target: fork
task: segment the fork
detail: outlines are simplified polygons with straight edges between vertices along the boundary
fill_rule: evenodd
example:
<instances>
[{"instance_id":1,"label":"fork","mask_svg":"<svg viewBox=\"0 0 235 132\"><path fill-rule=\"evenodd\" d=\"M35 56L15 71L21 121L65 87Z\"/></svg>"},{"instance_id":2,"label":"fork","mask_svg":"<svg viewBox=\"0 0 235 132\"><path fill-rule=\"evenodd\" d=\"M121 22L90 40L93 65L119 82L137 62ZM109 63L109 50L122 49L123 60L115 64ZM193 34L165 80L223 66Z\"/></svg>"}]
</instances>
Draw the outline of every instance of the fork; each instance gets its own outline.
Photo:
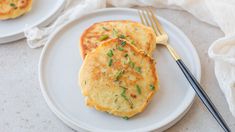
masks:
<instances>
[{"instance_id":1,"label":"fork","mask_svg":"<svg viewBox=\"0 0 235 132\"><path fill-rule=\"evenodd\" d=\"M168 42L168 36L166 32L164 30L159 21L150 8L146 8L142 9L139 9L138 12L139 15L142 23L143 24L153 29L157 37L157 44L160 45L164 46L167 48L171 55L174 59L189 82L201 100L213 116L225 132L229 132L231 131L225 121L220 114L217 109L199 83L187 67L173 48Z\"/></svg>"}]
</instances>

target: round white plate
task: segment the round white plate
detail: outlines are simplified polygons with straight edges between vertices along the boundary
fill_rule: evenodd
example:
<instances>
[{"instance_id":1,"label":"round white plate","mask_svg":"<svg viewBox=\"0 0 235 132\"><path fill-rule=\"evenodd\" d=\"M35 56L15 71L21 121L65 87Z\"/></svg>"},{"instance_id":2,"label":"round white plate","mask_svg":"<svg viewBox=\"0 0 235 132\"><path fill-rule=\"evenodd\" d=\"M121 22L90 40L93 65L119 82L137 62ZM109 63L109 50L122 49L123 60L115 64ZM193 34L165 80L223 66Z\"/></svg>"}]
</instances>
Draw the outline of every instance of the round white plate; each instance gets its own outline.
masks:
<instances>
[{"instance_id":1,"label":"round white plate","mask_svg":"<svg viewBox=\"0 0 235 132\"><path fill-rule=\"evenodd\" d=\"M24 33L23 33L25 28L28 28L36 26L44 26L50 23L58 14L63 8L65 3L65 0L33 0L33 5L31 11L22 16L15 19L0 21L0 44L10 42L24 38Z\"/></svg>"},{"instance_id":2,"label":"round white plate","mask_svg":"<svg viewBox=\"0 0 235 132\"><path fill-rule=\"evenodd\" d=\"M92 108L88 108L85 104L84 97L81 93L80 88L78 85L78 73L82 63L79 47L79 39L83 31L91 25L96 22L110 20L129 20L140 21L138 15L137 10L133 9L115 8L108 9L102 9L88 14L67 24L53 34L46 46L44 48L40 59L39 70L39 75L41 88L44 98L53 112L64 122L75 130L81 130L109 132L115 131L130 132L145 131L156 130L161 131L171 126L181 118L187 111L190 107L195 97L195 93L168 52L164 47L158 47L154 54L154 57L157 61L157 66L160 82L160 89L144 112L128 120L126 120L108 114L104 112L99 112ZM189 68L199 81L200 79L200 62L195 49L188 38L175 26L163 18L159 17L159 18L170 38L170 43L179 53Z\"/></svg>"}]
</instances>

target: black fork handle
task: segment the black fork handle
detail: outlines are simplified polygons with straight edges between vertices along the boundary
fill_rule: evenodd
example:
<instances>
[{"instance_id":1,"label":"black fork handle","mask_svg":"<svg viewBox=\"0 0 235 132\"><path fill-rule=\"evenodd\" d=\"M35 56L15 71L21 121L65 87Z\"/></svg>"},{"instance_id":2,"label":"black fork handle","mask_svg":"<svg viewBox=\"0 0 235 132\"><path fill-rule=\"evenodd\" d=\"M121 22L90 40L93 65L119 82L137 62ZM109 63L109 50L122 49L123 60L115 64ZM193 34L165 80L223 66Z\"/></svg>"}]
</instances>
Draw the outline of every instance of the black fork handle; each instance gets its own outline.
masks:
<instances>
[{"instance_id":1,"label":"black fork handle","mask_svg":"<svg viewBox=\"0 0 235 132\"><path fill-rule=\"evenodd\" d=\"M179 60L176 60L176 62L187 79L199 97L204 104L216 120L223 129L226 132L231 132L230 128L228 126L225 121L222 117L220 113L219 113L217 109L208 96L199 83L195 78L191 72L189 70L181 59L177 59Z\"/></svg>"}]
</instances>

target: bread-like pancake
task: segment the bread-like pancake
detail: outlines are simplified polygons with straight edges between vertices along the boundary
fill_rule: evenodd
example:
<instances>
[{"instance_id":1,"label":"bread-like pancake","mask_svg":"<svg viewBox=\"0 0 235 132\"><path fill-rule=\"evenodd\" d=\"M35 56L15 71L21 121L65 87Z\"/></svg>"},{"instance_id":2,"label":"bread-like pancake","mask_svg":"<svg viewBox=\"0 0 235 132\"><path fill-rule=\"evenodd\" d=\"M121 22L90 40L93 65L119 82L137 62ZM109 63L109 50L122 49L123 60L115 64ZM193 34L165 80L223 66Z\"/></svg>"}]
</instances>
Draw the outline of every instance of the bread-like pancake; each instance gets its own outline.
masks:
<instances>
[{"instance_id":1,"label":"bread-like pancake","mask_svg":"<svg viewBox=\"0 0 235 132\"><path fill-rule=\"evenodd\" d=\"M147 105L158 88L158 81L156 72L155 67L155 63L153 59L147 54L142 51L140 51L135 47L127 42L117 38L110 40L104 42L94 50L88 54L85 58L79 74L79 83L81 87L82 94L86 97L86 102L88 106L96 108L98 110L107 112L114 115L123 117L128 118L133 116L143 111Z\"/></svg>"},{"instance_id":2,"label":"bread-like pancake","mask_svg":"<svg viewBox=\"0 0 235 132\"><path fill-rule=\"evenodd\" d=\"M32 0L0 0L0 20L12 19L20 16L31 10L32 4Z\"/></svg>"},{"instance_id":3,"label":"bread-like pancake","mask_svg":"<svg viewBox=\"0 0 235 132\"><path fill-rule=\"evenodd\" d=\"M96 48L100 43L100 42L108 40L115 38L121 38L126 40L130 43L135 46L140 50L145 51L147 54L152 55L152 53L156 46L156 37L152 28L148 27L145 26L137 22L132 21L128 20L115 20L113 21L107 21L96 23L91 26L86 30L83 33L80 39L80 46L82 57L83 58L90 52Z\"/></svg>"}]
</instances>

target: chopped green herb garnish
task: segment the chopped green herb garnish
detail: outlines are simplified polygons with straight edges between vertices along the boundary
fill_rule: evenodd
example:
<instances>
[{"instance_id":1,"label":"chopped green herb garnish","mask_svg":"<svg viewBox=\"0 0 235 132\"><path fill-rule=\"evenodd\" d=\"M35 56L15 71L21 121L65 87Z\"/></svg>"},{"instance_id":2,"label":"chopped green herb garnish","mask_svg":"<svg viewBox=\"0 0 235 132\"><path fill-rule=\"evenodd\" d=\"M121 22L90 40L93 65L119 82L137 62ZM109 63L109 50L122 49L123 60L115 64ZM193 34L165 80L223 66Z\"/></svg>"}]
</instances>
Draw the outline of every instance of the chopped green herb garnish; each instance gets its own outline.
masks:
<instances>
[{"instance_id":1,"label":"chopped green herb garnish","mask_svg":"<svg viewBox=\"0 0 235 132\"><path fill-rule=\"evenodd\" d=\"M125 40L124 42L123 40L121 43L122 46L125 46L126 44Z\"/></svg>"},{"instance_id":2,"label":"chopped green herb garnish","mask_svg":"<svg viewBox=\"0 0 235 132\"><path fill-rule=\"evenodd\" d=\"M118 98L115 98L114 102L116 103Z\"/></svg>"},{"instance_id":3,"label":"chopped green herb garnish","mask_svg":"<svg viewBox=\"0 0 235 132\"><path fill-rule=\"evenodd\" d=\"M141 73L141 67L136 67L135 70L140 73Z\"/></svg>"},{"instance_id":4,"label":"chopped green herb garnish","mask_svg":"<svg viewBox=\"0 0 235 132\"><path fill-rule=\"evenodd\" d=\"M126 36L121 34L120 36L119 34L119 38L125 39L126 37Z\"/></svg>"},{"instance_id":5,"label":"chopped green herb garnish","mask_svg":"<svg viewBox=\"0 0 235 132\"><path fill-rule=\"evenodd\" d=\"M127 90L127 88L123 86L119 86L122 88L125 89L123 90L122 94L123 93L124 93L126 92L124 90L126 90Z\"/></svg>"},{"instance_id":6,"label":"chopped green herb garnish","mask_svg":"<svg viewBox=\"0 0 235 132\"><path fill-rule=\"evenodd\" d=\"M138 94L141 94L141 89L139 85L136 85L136 87Z\"/></svg>"},{"instance_id":7,"label":"chopped green herb garnish","mask_svg":"<svg viewBox=\"0 0 235 132\"><path fill-rule=\"evenodd\" d=\"M122 70L118 71L115 75L115 79L116 81L119 80L122 75L123 75L124 71L125 70Z\"/></svg>"},{"instance_id":8,"label":"chopped green herb garnish","mask_svg":"<svg viewBox=\"0 0 235 132\"><path fill-rule=\"evenodd\" d=\"M131 40L131 44L135 45L133 44L135 44L134 40Z\"/></svg>"},{"instance_id":9,"label":"chopped green herb garnish","mask_svg":"<svg viewBox=\"0 0 235 132\"><path fill-rule=\"evenodd\" d=\"M105 31L109 31L110 30L105 27L102 27Z\"/></svg>"},{"instance_id":10,"label":"chopped green herb garnish","mask_svg":"<svg viewBox=\"0 0 235 132\"><path fill-rule=\"evenodd\" d=\"M86 86L86 82L85 80L85 84Z\"/></svg>"},{"instance_id":11,"label":"chopped green herb garnish","mask_svg":"<svg viewBox=\"0 0 235 132\"><path fill-rule=\"evenodd\" d=\"M127 59L128 60L124 61L124 64L129 64L130 63L130 59L127 54L127 57L126 54L124 55Z\"/></svg>"},{"instance_id":12,"label":"chopped green herb garnish","mask_svg":"<svg viewBox=\"0 0 235 132\"><path fill-rule=\"evenodd\" d=\"M151 84L150 86L150 90L154 90L155 89L154 85Z\"/></svg>"},{"instance_id":13,"label":"chopped green herb garnish","mask_svg":"<svg viewBox=\"0 0 235 132\"><path fill-rule=\"evenodd\" d=\"M135 63L131 61L129 63L132 69L133 68L135 67Z\"/></svg>"},{"instance_id":14,"label":"chopped green herb garnish","mask_svg":"<svg viewBox=\"0 0 235 132\"><path fill-rule=\"evenodd\" d=\"M121 118L124 118L122 119L128 120L130 118L126 116L125 116Z\"/></svg>"},{"instance_id":15,"label":"chopped green herb garnish","mask_svg":"<svg viewBox=\"0 0 235 132\"><path fill-rule=\"evenodd\" d=\"M16 7L16 6L14 3L10 3L11 8L12 7Z\"/></svg>"},{"instance_id":16,"label":"chopped green herb garnish","mask_svg":"<svg viewBox=\"0 0 235 132\"><path fill-rule=\"evenodd\" d=\"M117 49L121 51L125 50L121 47L119 46L118 46Z\"/></svg>"},{"instance_id":17,"label":"chopped green herb garnish","mask_svg":"<svg viewBox=\"0 0 235 132\"><path fill-rule=\"evenodd\" d=\"M113 51L111 50L109 50L107 54L110 58L111 57L113 56Z\"/></svg>"},{"instance_id":18,"label":"chopped green herb garnish","mask_svg":"<svg viewBox=\"0 0 235 132\"><path fill-rule=\"evenodd\" d=\"M114 102L115 104L118 100L118 95L115 95L115 99Z\"/></svg>"},{"instance_id":19,"label":"chopped green herb garnish","mask_svg":"<svg viewBox=\"0 0 235 132\"><path fill-rule=\"evenodd\" d=\"M108 65L109 66L111 66L113 62L113 59L110 59Z\"/></svg>"},{"instance_id":20,"label":"chopped green herb garnish","mask_svg":"<svg viewBox=\"0 0 235 132\"><path fill-rule=\"evenodd\" d=\"M122 86L119 86L123 89L121 95L125 100L127 100L126 93L127 88L126 88Z\"/></svg>"},{"instance_id":21,"label":"chopped green herb garnish","mask_svg":"<svg viewBox=\"0 0 235 132\"><path fill-rule=\"evenodd\" d=\"M122 59L122 64L125 65L127 63L123 60Z\"/></svg>"},{"instance_id":22,"label":"chopped green herb garnish","mask_svg":"<svg viewBox=\"0 0 235 132\"><path fill-rule=\"evenodd\" d=\"M110 37L107 35L103 35L101 36L100 36L99 40L102 41L108 39Z\"/></svg>"},{"instance_id":23,"label":"chopped green herb garnish","mask_svg":"<svg viewBox=\"0 0 235 132\"><path fill-rule=\"evenodd\" d=\"M123 88L123 90L121 94L121 95L129 104L132 109L133 107L133 102L132 104L131 100L128 99L126 95L126 92L127 88L122 86L119 87Z\"/></svg>"},{"instance_id":24,"label":"chopped green herb garnish","mask_svg":"<svg viewBox=\"0 0 235 132\"><path fill-rule=\"evenodd\" d=\"M125 54L124 57L128 57L128 54Z\"/></svg>"},{"instance_id":25,"label":"chopped green herb garnish","mask_svg":"<svg viewBox=\"0 0 235 132\"><path fill-rule=\"evenodd\" d=\"M118 31L115 29L114 28L112 33L114 38L115 37L116 38L118 34Z\"/></svg>"}]
</instances>

